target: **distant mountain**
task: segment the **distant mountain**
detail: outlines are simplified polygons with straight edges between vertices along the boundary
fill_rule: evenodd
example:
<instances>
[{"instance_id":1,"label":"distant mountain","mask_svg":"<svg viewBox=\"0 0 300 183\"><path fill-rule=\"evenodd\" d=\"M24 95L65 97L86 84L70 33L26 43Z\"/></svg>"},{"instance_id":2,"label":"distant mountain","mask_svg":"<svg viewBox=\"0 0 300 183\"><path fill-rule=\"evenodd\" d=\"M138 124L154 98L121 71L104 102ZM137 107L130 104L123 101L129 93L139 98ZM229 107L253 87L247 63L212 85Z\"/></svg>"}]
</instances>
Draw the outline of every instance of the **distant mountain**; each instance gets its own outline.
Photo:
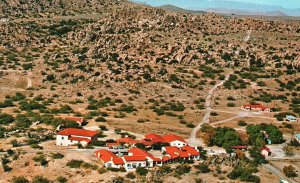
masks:
<instances>
[{"instance_id":1,"label":"distant mountain","mask_svg":"<svg viewBox=\"0 0 300 183\"><path fill-rule=\"evenodd\" d=\"M288 15L280 11L270 11L265 13L264 14L264 15L269 16L288 16Z\"/></svg>"},{"instance_id":2,"label":"distant mountain","mask_svg":"<svg viewBox=\"0 0 300 183\"><path fill-rule=\"evenodd\" d=\"M159 8L169 11L178 12L186 13L197 14L204 14L208 12L203 11L199 11L189 10L181 8L178 7L170 4L168 4L166 5L156 7Z\"/></svg>"},{"instance_id":3,"label":"distant mountain","mask_svg":"<svg viewBox=\"0 0 300 183\"><path fill-rule=\"evenodd\" d=\"M205 11L209 12L213 12L221 14L232 15L230 14L239 15L256 16L277 16L279 17L284 16L288 16L288 15L280 11L267 11L269 12L255 11L240 10L230 9L208 9Z\"/></svg>"},{"instance_id":4,"label":"distant mountain","mask_svg":"<svg viewBox=\"0 0 300 183\"><path fill-rule=\"evenodd\" d=\"M291 9L284 8L277 6L268 5L264 5L252 3L241 2L236 0L227 1L223 0L211 1L213 0L176 0L134 0L137 1L142 2L148 4L152 6L157 7L165 5L169 6L172 5L186 10L199 11L216 10L225 12L226 11L231 10L230 13L239 12L243 14L242 12L246 12L246 15L253 15L276 16L300 16L300 10L299 8Z\"/></svg>"}]
</instances>

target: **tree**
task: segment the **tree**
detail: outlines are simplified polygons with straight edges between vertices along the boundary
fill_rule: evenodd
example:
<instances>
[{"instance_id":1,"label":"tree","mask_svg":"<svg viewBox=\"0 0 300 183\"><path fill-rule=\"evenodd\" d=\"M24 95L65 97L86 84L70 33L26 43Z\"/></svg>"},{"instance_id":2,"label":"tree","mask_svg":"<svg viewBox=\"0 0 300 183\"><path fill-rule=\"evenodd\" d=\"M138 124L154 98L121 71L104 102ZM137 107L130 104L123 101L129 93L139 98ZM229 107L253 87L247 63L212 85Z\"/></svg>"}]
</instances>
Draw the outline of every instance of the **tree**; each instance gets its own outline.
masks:
<instances>
[{"instance_id":1,"label":"tree","mask_svg":"<svg viewBox=\"0 0 300 183\"><path fill-rule=\"evenodd\" d=\"M270 140L273 142L271 143L278 144L283 142L283 133L274 125L267 125L265 129L265 131L269 134L270 138Z\"/></svg>"},{"instance_id":2,"label":"tree","mask_svg":"<svg viewBox=\"0 0 300 183\"><path fill-rule=\"evenodd\" d=\"M228 150L232 147L230 146L241 145L242 143L242 141L240 137L234 129L226 127L222 128L218 127L215 134L212 138L210 142L210 145L217 145L215 146L226 148L224 149Z\"/></svg>"},{"instance_id":3,"label":"tree","mask_svg":"<svg viewBox=\"0 0 300 183\"><path fill-rule=\"evenodd\" d=\"M284 174L288 177L297 177L298 176L296 172L296 169L291 165L287 166L286 165L283 169Z\"/></svg>"},{"instance_id":4,"label":"tree","mask_svg":"<svg viewBox=\"0 0 300 183\"><path fill-rule=\"evenodd\" d=\"M258 164L267 163L267 160L265 158L261 153L261 148L257 146L255 146L251 148L249 152L251 157L254 158L254 162Z\"/></svg>"}]
</instances>

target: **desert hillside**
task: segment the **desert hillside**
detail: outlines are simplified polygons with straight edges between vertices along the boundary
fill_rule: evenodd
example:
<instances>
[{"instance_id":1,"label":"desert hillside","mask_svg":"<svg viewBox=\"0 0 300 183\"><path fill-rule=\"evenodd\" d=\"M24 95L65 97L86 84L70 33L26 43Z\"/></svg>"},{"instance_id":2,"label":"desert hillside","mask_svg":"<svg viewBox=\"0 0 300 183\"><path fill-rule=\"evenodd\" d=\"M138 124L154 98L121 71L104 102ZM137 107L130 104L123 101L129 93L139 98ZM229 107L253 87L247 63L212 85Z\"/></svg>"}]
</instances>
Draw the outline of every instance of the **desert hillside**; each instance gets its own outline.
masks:
<instances>
[{"instance_id":1,"label":"desert hillside","mask_svg":"<svg viewBox=\"0 0 300 183\"><path fill-rule=\"evenodd\" d=\"M260 176L260 182L279 181L279 176L267 166L272 165L280 171L290 163L280 160L289 156L274 153L268 164L256 153L269 144L262 136L269 132L275 145L267 146L275 152L282 152L290 148L295 158L299 156L299 148L290 144L291 136L300 131L299 124L284 121L288 114L299 118L300 112L300 54L300 21L295 19L272 19L266 18L225 16L213 13L180 11L152 7L118 0L32 0L1 0L0 8L0 148L3 153L0 175L0 182L16 181L16 177L23 177L33 182L40 174L51 181L62 182L56 177L64 178L71 182L114 182L119 181L134 182L205 182L258 181ZM99 131L98 146L125 136L141 139L145 133L154 133L165 135L171 133L183 137L191 145L201 147L204 157L198 165L179 163L152 169L145 175L137 173L129 175L125 172L107 169L94 156L93 149L84 149L57 147L54 142L58 126L81 128ZM245 156L229 157L230 147L239 145L247 145L254 151L244 152ZM247 104L261 104L272 112L243 111L240 107ZM81 127L66 119L67 115L86 119L88 125ZM72 169L67 163L75 159L86 162L85 168ZM55 153L63 154L63 159L56 158ZM248 173L246 178L241 175L241 169ZM220 152L220 154L209 156L210 152ZM293 162L293 167L299 168L298 163ZM300 181L298 176L291 181ZM40 165L42 160L48 164ZM202 170L204 165L209 169Z\"/></svg>"}]
</instances>

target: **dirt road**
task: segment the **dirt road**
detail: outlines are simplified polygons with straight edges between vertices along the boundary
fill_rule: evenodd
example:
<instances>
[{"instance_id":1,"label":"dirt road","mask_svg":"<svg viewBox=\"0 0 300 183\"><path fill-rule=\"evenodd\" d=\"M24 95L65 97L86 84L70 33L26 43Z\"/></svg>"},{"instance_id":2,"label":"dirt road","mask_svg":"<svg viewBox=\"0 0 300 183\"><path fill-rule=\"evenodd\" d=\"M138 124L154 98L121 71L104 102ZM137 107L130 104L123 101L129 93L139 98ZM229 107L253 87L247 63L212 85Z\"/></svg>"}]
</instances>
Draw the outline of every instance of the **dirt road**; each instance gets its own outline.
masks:
<instances>
[{"instance_id":1,"label":"dirt road","mask_svg":"<svg viewBox=\"0 0 300 183\"><path fill-rule=\"evenodd\" d=\"M228 80L230 76L233 72L227 74L224 80L217 84L212 88L209 91L205 101L205 108L206 106L205 114L202 120L192 131L189 139L188 140L189 144L193 146L202 146L204 147L205 145L202 140L203 139L197 139L196 141L196 136L198 132L201 128L203 124L208 123L209 123L209 121L212 110L211 106L212 98L216 90L221 86Z\"/></svg>"}]
</instances>

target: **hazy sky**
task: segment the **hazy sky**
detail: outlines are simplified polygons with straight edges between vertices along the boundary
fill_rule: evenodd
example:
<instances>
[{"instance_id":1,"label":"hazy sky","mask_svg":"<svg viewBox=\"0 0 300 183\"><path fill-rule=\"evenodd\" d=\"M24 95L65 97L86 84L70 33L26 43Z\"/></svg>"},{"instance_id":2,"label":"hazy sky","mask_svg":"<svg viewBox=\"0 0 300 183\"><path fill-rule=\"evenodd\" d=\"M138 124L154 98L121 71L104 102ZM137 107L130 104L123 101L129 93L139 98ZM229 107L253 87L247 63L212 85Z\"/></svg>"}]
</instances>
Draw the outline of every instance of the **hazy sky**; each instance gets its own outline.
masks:
<instances>
[{"instance_id":1,"label":"hazy sky","mask_svg":"<svg viewBox=\"0 0 300 183\"><path fill-rule=\"evenodd\" d=\"M200 3L206 4L210 1L212 1L210 3L215 4L217 4L215 5L224 3L224 1L230 1L242 3L248 3L264 5L275 6L292 9L300 8L300 0L136 0L137 1L144 2L153 5L157 5L157 6L165 4L171 4L176 5L182 7L186 7L192 3L193 4L202 4Z\"/></svg>"}]
</instances>

